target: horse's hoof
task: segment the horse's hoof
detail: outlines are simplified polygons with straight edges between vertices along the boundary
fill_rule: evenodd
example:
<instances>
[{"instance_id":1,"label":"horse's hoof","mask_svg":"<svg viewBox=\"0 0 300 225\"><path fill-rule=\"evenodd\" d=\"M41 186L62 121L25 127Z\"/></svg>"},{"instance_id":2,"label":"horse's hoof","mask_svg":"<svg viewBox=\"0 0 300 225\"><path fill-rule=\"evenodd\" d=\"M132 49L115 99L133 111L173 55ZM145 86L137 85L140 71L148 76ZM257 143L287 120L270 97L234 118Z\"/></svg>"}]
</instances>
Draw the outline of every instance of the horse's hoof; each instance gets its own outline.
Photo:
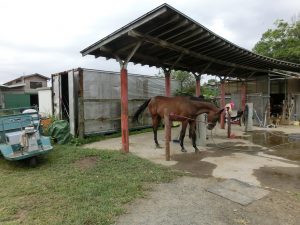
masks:
<instances>
[{"instance_id":1,"label":"horse's hoof","mask_svg":"<svg viewBox=\"0 0 300 225\"><path fill-rule=\"evenodd\" d=\"M183 148L180 150L183 152L187 152L187 150Z\"/></svg>"},{"instance_id":2,"label":"horse's hoof","mask_svg":"<svg viewBox=\"0 0 300 225\"><path fill-rule=\"evenodd\" d=\"M195 153L199 153L201 151L197 148L195 148Z\"/></svg>"},{"instance_id":3,"label":"horse's hoof","mask_svg":"<svg viewBox=\"0 0 300 225\"><path fill-rule=\"evenodd\" d=\"M156 145L156 149L161 149L162 147L160 145Z\"/></svg>"}]
</instances>

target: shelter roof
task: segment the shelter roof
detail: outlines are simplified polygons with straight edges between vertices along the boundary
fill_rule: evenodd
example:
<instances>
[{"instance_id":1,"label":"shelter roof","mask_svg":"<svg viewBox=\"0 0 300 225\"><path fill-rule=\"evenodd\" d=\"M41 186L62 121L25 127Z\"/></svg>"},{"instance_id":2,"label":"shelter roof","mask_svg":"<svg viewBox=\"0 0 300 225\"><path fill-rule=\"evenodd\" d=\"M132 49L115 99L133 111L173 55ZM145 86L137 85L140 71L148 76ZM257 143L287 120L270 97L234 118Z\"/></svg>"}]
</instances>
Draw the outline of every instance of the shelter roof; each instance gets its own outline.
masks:
<instances>
[{"instance_id":1,"label":"shelter roof","mask_svg":"<svg viewBox=\"0 0 300 225\"><path fill-rule=\"evenodd\" d=\"M216 34L197 22L167 4L163 4L107 36L81 51L82 56L93 55L96 57L104 57L107 59L119 59L126 61L131 54L133 49L137 49L129 61L138 64L192 72L195 74L208 74L231 77L246 78L254 76L265 75L270 73L280 76L300 76L300 64L278 60L260 55L240 47Z\"/></svg>"}]
</instances>

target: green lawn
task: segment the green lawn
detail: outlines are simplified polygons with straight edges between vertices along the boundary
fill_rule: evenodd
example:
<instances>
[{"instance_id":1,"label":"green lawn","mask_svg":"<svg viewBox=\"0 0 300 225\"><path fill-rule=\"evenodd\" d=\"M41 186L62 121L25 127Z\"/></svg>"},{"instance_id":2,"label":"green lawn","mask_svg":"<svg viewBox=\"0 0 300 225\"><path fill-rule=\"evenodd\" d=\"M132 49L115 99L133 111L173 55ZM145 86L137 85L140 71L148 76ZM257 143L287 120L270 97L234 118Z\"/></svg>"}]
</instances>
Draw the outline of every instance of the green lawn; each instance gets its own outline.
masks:
<instances>
[{"instance_id":1,"label":"green lawn","mask_svg":"<svg viewBox=\"0 0 300 225\"><path fill-rule=\"evenodd\" d=\"M131 154L123 154L119 152L105 151L68 146L55 146L54 150L49 154L41 157L36 168L31 168L24 162L9 162L0 157L0 224L80 224L109 224L113 223L117 216L124 213L124 204L144 195L146 190L150 187L150 183L168 182L180 175L180 174L164 167L156 165L146 160L141 159ZM91 167L87 167L77 161L88 157L92 161L87 164Z\"/></svg>"}]
</instances>

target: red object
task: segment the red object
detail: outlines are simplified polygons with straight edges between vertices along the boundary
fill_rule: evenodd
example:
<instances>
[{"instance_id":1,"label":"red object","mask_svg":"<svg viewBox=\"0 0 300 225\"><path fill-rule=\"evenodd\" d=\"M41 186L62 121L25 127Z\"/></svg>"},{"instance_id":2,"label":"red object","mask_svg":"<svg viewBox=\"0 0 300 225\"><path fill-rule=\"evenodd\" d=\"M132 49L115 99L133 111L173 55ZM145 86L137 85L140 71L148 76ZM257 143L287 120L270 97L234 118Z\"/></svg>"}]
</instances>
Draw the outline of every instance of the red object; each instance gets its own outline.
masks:
<instances>
[{"instance_id":1,"label":"red object","mask_svg":"<svg viewBox=\"0 0 300 225\"><path fill-rule=\"evenodd\" d=\"M220 102L221 108L224 108L225 106L225 82L223 81L221 81L221 95ZM225 116L224 110L221 115L220 121L220 125L221 129L225 129L225 118L224 114Z\"/></svg>"},{"instance_id":2,"label":"red object","mask_svg":"<svg viewBox=\"0 0 300 225\"><path fill-rule=\"evenodd\" d=\"M231 139L233 139L237 136L233 133L231 133L230 136Z\"/></svg>"},{"instance_id":3,"label":"red object","mask_svg":"<svg viewBox=\"0 0 300 225\"><path fill-rule=\"evenodd\" d=\"M128 119L128 81L127 68L126 70L123 66L121 69L120 77L121 83L121 122L122 142L122 151L126 153L130 152L129 151L129 138Z\"/></svg>"},{"instance_id":4,"label":"red object","mask_svg":"<svg viewBox=\"0 0 300 225\"><path fill-rule=\"evenodd\" d=\"M165 95L168 97L172 96L171 95L171 83L170 72L165 72Z\"/></svg>"},{"instance_id":5,"label":"red object","mask_svg":"<svg viewBox=\"0 0 300 225\"><path fill-rule=\"evenodd\" d=\"M196 95L198 98L201 94L200 78L201 77L197 77L196 80Z\"/></svg>"}]
</instances>

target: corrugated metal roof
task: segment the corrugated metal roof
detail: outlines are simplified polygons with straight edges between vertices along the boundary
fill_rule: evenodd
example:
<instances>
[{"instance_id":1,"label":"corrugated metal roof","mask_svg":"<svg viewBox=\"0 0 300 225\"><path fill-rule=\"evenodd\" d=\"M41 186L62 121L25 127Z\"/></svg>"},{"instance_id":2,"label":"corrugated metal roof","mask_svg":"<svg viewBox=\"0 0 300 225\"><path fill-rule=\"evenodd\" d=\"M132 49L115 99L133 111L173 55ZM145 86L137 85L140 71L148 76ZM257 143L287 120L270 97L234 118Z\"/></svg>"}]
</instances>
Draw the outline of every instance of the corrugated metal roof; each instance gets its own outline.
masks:
<instances>
[{"instance_id":1,"label":"corrugated metal roof","mask_svg":"<svg viewBox=\"0 0 300 225\"><path fill-rule=\"evenodd\" d=\"M138 64L187 71L200 74L206 73L221 76L246 78L250 76L264 75L272 71L276 71L279 76L282 71L290 71L294 75L300 72L300 64L283 61L259 55L238 46L228 41L214 33L199 23L190 18L167 4L163 4L97 42L81 51L82 55L93 55L96 57L105 57L108 59L114 59L119 58L125 61L135 47L139 48L129 61Z\"/></svg>"}]
</instances>

